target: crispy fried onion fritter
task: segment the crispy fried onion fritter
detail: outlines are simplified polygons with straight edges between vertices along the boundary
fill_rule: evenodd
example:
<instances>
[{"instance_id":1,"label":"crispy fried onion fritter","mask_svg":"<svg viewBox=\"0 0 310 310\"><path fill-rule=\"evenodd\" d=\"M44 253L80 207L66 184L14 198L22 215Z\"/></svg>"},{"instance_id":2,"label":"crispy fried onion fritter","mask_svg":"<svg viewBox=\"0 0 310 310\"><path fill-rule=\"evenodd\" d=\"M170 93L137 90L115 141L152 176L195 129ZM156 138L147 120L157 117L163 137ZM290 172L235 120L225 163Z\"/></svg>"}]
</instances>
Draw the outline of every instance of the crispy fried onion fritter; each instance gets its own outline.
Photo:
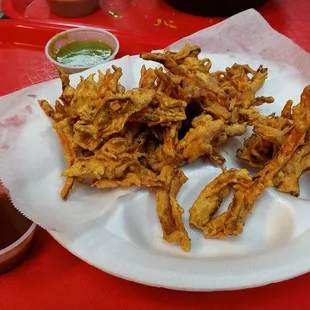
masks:
<instances>
[{"instance_id":1,"label":"crispy fried onion fritter","mask_svg":"<svg viewBox=\"0 0 310 310\"><path fill-rule=\"evenodd\" d=\"M166 51L163 53L144 53L140 55L144 60L156 61L165 67L166 71L162 69L150 69L142 68L141 73L140 87L162 92L172 98L181 100L187 103L186 110L186 120L182 120L182 127L179 132L190 130L188 128L195 128L197 121L195 118L202 115L212 117L214 128L218 128L221 123L221 128L214 136L206 151L190 147L184 158L182 158L182 154L175 156L176 160L172 158L165 158L165 163L174 162L184 162L188 158L196 158L205 155L217 164L223 166L226 160L219 153L219 147L223 144L231 137L244 135L249 121L244 115L249 110L259 113L256 107L264 103L271 103L275 100L271 97L255 97L256 92L261 89L267 77L267 69L262 66L255 70L246 65L235 64L224 71L210 72L212 64L209 59L199 59L200 48L186 44L182 50L175 52ZM158 144L157 155L158 158L163 158L162 146ZM153 169L160 169L163 165L156 163L152 160L154 164ZM195 133L197 136L199 130L196 129ZM203 135L203 129L199 132ZM211 132L217 131L212 128Z\"/></svg>"},{"instance_id":2,"label":"crispy fried onion fritter","mask_svg":"<svg viewBox=\"0 0 310 310\"><path fill-rule=\"evenodd\" d=\"M213 237L222 238L231 235L238 235L242 233L245 222L247 218L251 213L257 200L266 188L275 186L282 191L288 192L294 195L298 195L299 191L298 179L304 171L309 170L309 140L308 138L310 126L310 86L307 86L302 93L300 103L293 108L291 127L289 131L282 129L286 134L279 145L278 150L271 159L270 158L260 172L253 178L239 180L233 179L229 171L225 171L205 188L196 201L190 212L191 216L191 224L203 230L205 237ZM213 218L212 217L217 210L223 198L227 193L227 185L232 183L236 190L233 200L230 204L227 211ZM269 138L268 142L278 143L280 141L268 133L264 136ZM233 171L234 174L238 172Z\"/></svg>"},{"instance_id":3,"label":"crispy fried onion fritter","mask_svg":"<svg viewBox=\"0 0 310 310\"><path fill-rule=\"evenodd\" d=\"M158 187L156 195L157 205L157 211L160 222L162 227L163 233L163 239L170 243L179 243L184 251L189 251L191 248L191 241L186 230L182 219L182 215L184 211L178 203L176 199L177 195L180 190L182 185L187 181L187 177L185 175L182 170L174 169L170 166L165 166L162 170L160 174L160 180L166 184L162 187Z\"/></svg>"},{"instance_id":4,"label":"crispy fried onion fritter","mask_svg":"<svg viewBox=\"0 0 310 310\"><path fill-rule=\"evenodd\" d=\"M196 200L192 207L189 211L190 215L190 224L202 230L205 236L210 237L214 236L209 234L209 225L212 218L219 210L222 202L229 194L232 188L236 190L240 190L249 186L252 182L252 178L249 173L246 169L236 170L238 169L229 169L231 170L226 170L205 187ZM222 237L222 234L217 234L216 237Z\"/></svg>"},{"instance_id":5,"label":"crispy fried onion fritter","mask_svg":"<svg viewBox=\"0 0 310 310\"><path fill-rule=\"evenodd\" d=\"M275 100L270 96L255 96L267 80L268 70L260 65L256 70L247 65L234 64L222 71L211 72L212 64L209 58L200 59L200 47L187 44L178 52L144 53L140 55L142 59L158 62L158 68L141 67L141 76L138 87L127 90L120 82L123 73L122 69L114 66L104 73L99 71L96 80L95 73L81 79L76 88L70 85L69 75L59 71L63 92L53 106L45 100L39 100L40 106L53 121L53 126L59 137L67 164L62 174L66 180L60 196L66 201L75 182L81 182L100 189L136 186L148 188L156 192L158 217L162 227L164 241L179 244L184 251L189 251L191 246L190 239L182 221L183 210L176 200L177 195L187 178L179 167L205 156L223 169L223 174L206 186L190 210L190 224L201 229L206 237L222 237L239 234L258 197L266 187L275 186L280 190L295 195L299 194L299 179L303 172L309 170L309 143L308 124L309 88L305 89L300 104L292 109L292 102L288 101L280 116L262 116L257 107L265 103L270 104ZM253 127L253 133L237 153L237 157L252 166L263 170L253 179L246 170L225 169L225 160L220 151L223 144L228 140L245 133L249 125ZM235 190L234 199L226 212L216 217L222 201L231 189Z\"/></svg>"},{"instance_id":6,"label":"crispy fried onion fritter","mask_svg":"<svg viewBox=\"0 0 310 310\"><path fill-rule=\"evenodd\" d=\"M294 123L292 109L293 102L289 100L284 107L279 117L273 114L269 116L256 115L252 121L253 129L253 133L244 143L243 147L237 151L237 157L245 162L249 165L254 167L263 168L267 162L273 159L279 151L280 147L291 132L294 127ZM303 173L309 171L310 167L310 134L309 130L306 134L304 141L297 149L292 156L279 172L278 172L273 181L275 186L279 191L291 194L292 195L298 197L300 193L299 184L299 180ZM305 88L303 95L303 99L307 91Z\"/></svg>"}]
</instances>

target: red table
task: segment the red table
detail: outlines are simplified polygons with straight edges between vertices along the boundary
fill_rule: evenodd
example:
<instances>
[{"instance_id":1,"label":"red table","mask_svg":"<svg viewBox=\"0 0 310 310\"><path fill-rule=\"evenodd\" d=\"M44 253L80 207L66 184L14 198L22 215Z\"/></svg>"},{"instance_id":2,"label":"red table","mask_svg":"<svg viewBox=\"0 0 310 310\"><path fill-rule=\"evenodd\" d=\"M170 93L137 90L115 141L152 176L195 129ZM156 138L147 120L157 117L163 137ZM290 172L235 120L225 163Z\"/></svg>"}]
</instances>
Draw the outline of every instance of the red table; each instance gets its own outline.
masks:
<instances>
[{"instance_id":1,"label":"red table","mask_svg":"<svg viewBox=\"0 0 310 310\"><path fill-rule=\"evenodd\" d=\"M97 309L152 310L179 309L235 310L294 309L310 309L310 274L299 277L288 281L259 288L241 291L206 293L198 293L180 292L148 287L116 278L98 270L77 259L59 245L43 230L38 229L36 235L33 251L30 257L17 269L0 277L0 309L10 310L37 309L43 310L74 309L88 310ZM310 0L272 0L260 11L276 29L287 35L310 52L310 38L309 34L310 24ZM13 79L13 74L10 79L2 79L0 85L1 94L34 83L28 79ZM5 63L2 54L6 49L1 49L1 29L0 32L0 65ZM35 53L40 56L43 51L39 43L35 48ZM117 31L123 32L125 25L120 19ZM41 79L48 79L50 71L42 73ZM170 33L164 40L169 42L173 37ZM181 20L184 14L177 15L174 20ZM42 27L44 34L53 30ZM158 0L160 10L164 8L162 1ZM174 37L181 36L183 31L179 30ZM5 9L10 0L3 0ZM14 17L21 20L24 18L22 14ZM207 18L204 22L206 26L211 21ZM135 16L129 14L127 18L132 20ZM156 0L143 0L155 4ZM202 19L197 17L197 21L202 25ZM11 70L22 73L12 66ZM27 13L33 13L29 7ZM8 29L14 27L8 23ZM37 74L35 82L39 82ZM35 0L38 6L40 0ZM153 12L154 17L159 12ZM111 20L102 22L108 24ZM16 31L21 30L17 26ZM186 31L185 25L182 29Z\"/></svg>"},{"instance_id":2,"label":"red table","mask_svg":"<svg viewBox=\"0 0 310 310\"><path fill-rule=\"evenodd\" d=\"M33 21L59 23L67 24L68 23L93 25L143 38L150 37L152 34L153 41L163 45L167 45L179 38L183 37L203 28L210 26L221 21L223 18L199 17L179 12L166 4L164 0L100 0L102 9L91 15L85 17L72 19L63 19L52 14L49 10L46 0L2 0L3 11L8 17L26 21ZM309 0L270 0L260 9L260 13L265 17L272 27L295 40L295 42L310 49L308 32L309 28L309 15L310 5ZM109 10L119 12L124 16L119 19L108 14ZM161 25L157 27L155 25L158 18L162 19ZM176 27L174 28L168 27L164 23L164 21Z\"/></svg>"},{"instance_id":3,"label":"red table","mask_svg":"<svg viewBox=\"0 0 310 310\"><path fill-rule=\"evenodd\" d=\"M285 282L260 288L238 291L206 293L199 293L181 292L149 287L119 279L97 270L74 257L59 245L44 231L38 229L35 241L34 248L31 257L18 268L10 273L0 277L0 310L24 310L28 309L49 310L95 310L167 310L176 309L180 310L187 309L194 310L198 309L209 310L264 310L268 309L277 310L293 309L293 304L298 309L309 309L310 301L310 274Z\"/></svg>"}]
</instances>

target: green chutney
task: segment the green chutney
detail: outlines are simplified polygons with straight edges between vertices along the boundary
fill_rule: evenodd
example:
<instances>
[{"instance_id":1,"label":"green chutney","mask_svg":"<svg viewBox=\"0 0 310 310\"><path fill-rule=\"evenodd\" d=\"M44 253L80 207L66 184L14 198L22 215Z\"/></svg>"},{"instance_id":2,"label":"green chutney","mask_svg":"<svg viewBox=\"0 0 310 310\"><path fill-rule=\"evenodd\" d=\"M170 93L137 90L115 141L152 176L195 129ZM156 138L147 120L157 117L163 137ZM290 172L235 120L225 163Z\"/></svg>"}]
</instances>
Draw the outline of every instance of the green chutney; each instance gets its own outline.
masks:
<instances>
[{"instance_id":1,"label":"green chutney","mask_svg":"<svg viewBox=\"0 0 310 310\"><path fill-rule=\"evenodd\" d=\"M111 47L107 44L103 42L99 41L91 40L82 40L80 41L73 41L62 47L58 50L53 58L59 63L70 66L74 67L87 66L93 66L100 63L105 60L111 56L113 52Z\"/></svg>"}]
</instances>

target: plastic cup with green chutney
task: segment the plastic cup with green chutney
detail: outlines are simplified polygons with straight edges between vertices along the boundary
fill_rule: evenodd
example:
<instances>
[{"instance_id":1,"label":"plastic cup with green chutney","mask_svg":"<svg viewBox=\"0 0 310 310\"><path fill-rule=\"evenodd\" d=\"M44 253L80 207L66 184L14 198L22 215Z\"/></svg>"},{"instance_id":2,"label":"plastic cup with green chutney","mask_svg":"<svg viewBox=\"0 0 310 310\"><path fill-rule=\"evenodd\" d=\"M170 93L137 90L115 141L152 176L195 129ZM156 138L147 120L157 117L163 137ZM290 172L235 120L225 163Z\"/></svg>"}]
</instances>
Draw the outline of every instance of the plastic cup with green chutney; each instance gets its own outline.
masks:
<instances>
[{"instance_id":1,"label":"plastic cup with green chutney","mask_svg":"<svg viewBox=\"0 0 310 310\"><path fill-rule=\"evenodd\" d=\"M70 73L80 72L87 69L114 59L119 49L119 43L116 37L111 33L102 29L86 27L71 29L58 34L51 39L47 44L45 50L47 58L56 66L64 70L65 72Z\"/></svg>"}]
</instances>

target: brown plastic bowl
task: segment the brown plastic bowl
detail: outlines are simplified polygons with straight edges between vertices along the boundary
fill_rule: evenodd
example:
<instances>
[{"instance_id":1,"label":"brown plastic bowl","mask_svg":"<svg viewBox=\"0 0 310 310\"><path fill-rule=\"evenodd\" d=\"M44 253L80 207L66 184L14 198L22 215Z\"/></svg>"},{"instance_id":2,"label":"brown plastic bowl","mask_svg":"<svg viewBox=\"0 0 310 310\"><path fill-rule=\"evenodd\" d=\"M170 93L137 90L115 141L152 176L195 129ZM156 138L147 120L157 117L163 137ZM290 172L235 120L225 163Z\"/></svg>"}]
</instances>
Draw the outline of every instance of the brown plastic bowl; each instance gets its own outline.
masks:
<instances>
[{"instance_id":1,"label":"brown plastic bowl","mask_svg":"<svg viewBox=\"0 0 310 310\"><path fill-rule=\"evenodd\" d=\"M91 14L96 11L99 7L99 0L48 0L48 3L51 11L56 15L62 17L69 18L73 18L82 17Z\"/></svg>"},{"instance_id":2,"label":"brown plastic bowl","mask_svg":"<svg viewBox=\"0 0 310 310\"><path fill-rule=\"evenodd\" d=\"M22 262L30 252L32 241L35 231L36 225L24 217L11 203L4 188L2 187L0 182L0 208L2 208L2 217L5 214L10 215L7 219L7 216L3 217L2 223L0 223L1 227L1 234L5 235L8 231L9 227L13 227L9 223L15 224L13 225L20 230L20 233L15 235L13 234L11 235L12 239L8 245L0 250L0 274L8 271L12 269ZM2 245L7 244L5 243L1 243ZM1 211L0 214L1 217Z\"/></svg>"},{"instance_id":3,"label":"brown plastic bowl","mask_svg":"<svg viewBox=\"0 0 310 310\"><path fill-rule=\"evenodd\" d=\"M229 16L251 8L258 8L264 4L269 0L165 0L168 4L172 6L181 11L191 14L203 16Z\"/></svg>"},{"instance_id":4,"label":"brown plastic bowl","mask_svg":"<svg viewBox=\"0 0 310 310\"><path fill-rule=\"evenodd\" d=\"M33 223L29 228L19 239L9 246L1 250L0 251L0 274L8 271L14 268L22 262L26 258L30 251L33 237L35 232L36 225L37 224Z\"/></svg>"}]
</instances>

